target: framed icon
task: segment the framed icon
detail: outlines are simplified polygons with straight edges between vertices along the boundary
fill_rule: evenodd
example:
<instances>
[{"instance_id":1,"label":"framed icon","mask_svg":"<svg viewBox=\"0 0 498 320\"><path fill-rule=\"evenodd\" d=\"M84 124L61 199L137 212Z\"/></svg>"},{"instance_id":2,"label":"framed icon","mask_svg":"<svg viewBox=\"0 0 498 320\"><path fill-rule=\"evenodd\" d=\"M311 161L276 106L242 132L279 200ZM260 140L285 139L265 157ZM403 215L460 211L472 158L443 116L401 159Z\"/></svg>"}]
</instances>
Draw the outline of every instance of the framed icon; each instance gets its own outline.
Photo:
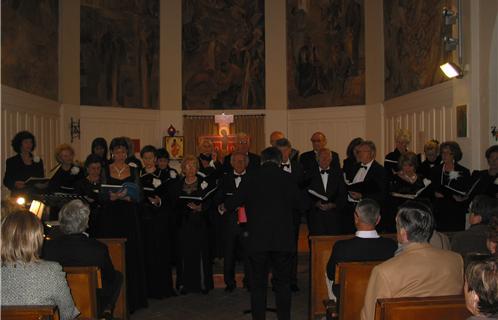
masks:
<instances>
[{"instance_id":1,"label":"framed icon","mask_svg":"<svg viewBox=\"0 0 498 320\"><path fill-rule=\"evenodd\" d=\"M178 160L183 159L184 153L184 140L183 136L165 136L163 142L164 146L170 155L170 159L173 160Z\"/></svg>"}]
</instances>

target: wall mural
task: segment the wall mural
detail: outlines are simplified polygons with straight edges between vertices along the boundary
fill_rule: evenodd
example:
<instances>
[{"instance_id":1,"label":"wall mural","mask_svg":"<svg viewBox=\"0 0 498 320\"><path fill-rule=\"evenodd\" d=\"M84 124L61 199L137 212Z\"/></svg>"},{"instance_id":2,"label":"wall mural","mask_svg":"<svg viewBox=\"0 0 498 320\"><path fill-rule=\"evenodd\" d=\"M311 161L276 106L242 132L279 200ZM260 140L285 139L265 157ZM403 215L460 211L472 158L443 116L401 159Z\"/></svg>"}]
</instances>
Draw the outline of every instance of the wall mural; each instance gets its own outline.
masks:
<instances>
[{"instance_id":1,"label":"wall mural","mask_svg":"<svg viewBox=\"0 0 498 320\"><path fill-rule=\"evenodd\" d=\"M59 18L58 0L17 1L13 0L1 0L1 80L2 84L53 100L58 100L58 28Z\"/></svg>"},{"instance_id":2,"label":"wall mural","mask_svg":"<svg viewBox=\"0 0 498 320\"><path fill-rule=\"evenodd\" d=\"M159 0L81 0L81 64L80 85L82 105L158 108L159 104L158 92L159 84Z\"/></svg>"},{"instance_id":3,"label":"wall mural","mask_svg":"<svg viewBox=\"0 0 498 320\"><path fill-rule=\"evenodd\" d=\"M183 109L189 110L196 109L259 109L264 108L265 100L265 55L264 32L264 0L182 0L182 67Z\"/></svg>"},{"instance_id":4,"label":"wall mural","mask_svg":"<svg viewBox=\"0 0 498 320\"><path fill-rule=\"evenodd\" d=\"M287 72L288 94L288 108L292 109L296 108L323 107L365 104L365 64L364 41L364 7L363 0L287 0Z\"/></svg>"},{"instance_id":5,"label":"wall mural","mask_svg":"<svg viewBox=\"0 0 498 320\"><path fill-rule=\"evenodd\" d=\"M450 55L444 51L442 36L444 32L444 23L442 13L444 7L451 7L452 0L384 0L384 34L385 56L385 100L399 96L443 82L445 78L438 68Z\"/></svg>"}]
</instances>

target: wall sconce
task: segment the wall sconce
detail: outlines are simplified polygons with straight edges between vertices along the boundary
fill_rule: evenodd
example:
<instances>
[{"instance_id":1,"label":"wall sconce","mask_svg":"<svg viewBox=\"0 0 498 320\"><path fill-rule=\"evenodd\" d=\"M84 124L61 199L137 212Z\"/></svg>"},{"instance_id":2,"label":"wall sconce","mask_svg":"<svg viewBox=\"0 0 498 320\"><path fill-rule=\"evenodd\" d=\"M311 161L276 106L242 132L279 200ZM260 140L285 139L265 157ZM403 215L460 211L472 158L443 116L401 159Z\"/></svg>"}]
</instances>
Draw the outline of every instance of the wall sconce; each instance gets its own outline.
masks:
<instances>
[{"instance_id":1,"label":"wall sconce","mask_svg":"<svg viewBox=\"0 0 498 320\"><path fill-rule=\"evenodd\" d=\"M445 26L452 26L453 24L457 24L458 35L456 39L452 35L452 28L447 29L443 37L444 50L447 52L451 52L457 50L458 64L450 61L440 65L440 69L442 70L446 77L451 78L463 78L463 71L462 67L463 63L463 45L462 22L461 16L462 10L462 5L461 0L457 0L458 11L455 12L447 8L443 9L442 14L444 18L444 22Z\"/></svg>"},{"instance_id":2,"label":"wall sconce","mask_svg":"<svg viewBox=\"0 0 498 320\"><path fill-rule=\"evenodd\" d=\"M80 138L80 120L78 119L77 121L75 120L71 117L70 122L70 129L71 143L73 142L75 138L81 139Z\"/></svg>"}]
</instances>

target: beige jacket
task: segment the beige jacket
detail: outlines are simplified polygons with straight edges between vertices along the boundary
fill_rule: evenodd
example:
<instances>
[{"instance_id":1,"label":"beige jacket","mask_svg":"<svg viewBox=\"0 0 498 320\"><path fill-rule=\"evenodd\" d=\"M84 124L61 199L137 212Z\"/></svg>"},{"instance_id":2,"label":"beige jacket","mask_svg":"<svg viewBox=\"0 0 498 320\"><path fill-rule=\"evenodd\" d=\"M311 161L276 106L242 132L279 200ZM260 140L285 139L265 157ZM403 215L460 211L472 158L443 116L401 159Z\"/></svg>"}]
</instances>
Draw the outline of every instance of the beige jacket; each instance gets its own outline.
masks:
<instances>
[{"instance_id":1,"label":"beige jacket","mask_svg":"<svg viewBox=\"0 0 498 320\"><path fill-rule=\"evenodd\" d=\"M463 289L463 262L461 256L453 252L436 248L427 243L411 243L406 246L401 253L374 268L370 277L365 299L364 306L361 313L361 320L374 320L376 300L380 298L411 297L418 297L452 295L461 294Z\"/></svg>"}]
</instances>

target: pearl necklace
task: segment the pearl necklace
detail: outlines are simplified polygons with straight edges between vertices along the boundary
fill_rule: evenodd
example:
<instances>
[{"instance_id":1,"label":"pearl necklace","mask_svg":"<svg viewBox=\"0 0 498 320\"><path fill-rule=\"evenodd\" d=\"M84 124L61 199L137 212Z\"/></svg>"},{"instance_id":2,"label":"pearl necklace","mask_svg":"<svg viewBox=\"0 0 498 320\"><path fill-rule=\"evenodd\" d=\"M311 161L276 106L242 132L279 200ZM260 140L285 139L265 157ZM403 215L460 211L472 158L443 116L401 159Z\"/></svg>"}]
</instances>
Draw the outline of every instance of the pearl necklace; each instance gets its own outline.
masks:
<instances>
[{"instance_id":1,"label":"pearl necklace","mask_svg":"<svg viewBox=\"0 0 498 320\"><path fill-rule=\"evenodd\" d=\"M120 178L123 172L125 171L126 167L125 165L122 169L118 169L116 165L114 165L114 169L117 173L118 174L118 178Z\"/></svg>"}]
</instances>

